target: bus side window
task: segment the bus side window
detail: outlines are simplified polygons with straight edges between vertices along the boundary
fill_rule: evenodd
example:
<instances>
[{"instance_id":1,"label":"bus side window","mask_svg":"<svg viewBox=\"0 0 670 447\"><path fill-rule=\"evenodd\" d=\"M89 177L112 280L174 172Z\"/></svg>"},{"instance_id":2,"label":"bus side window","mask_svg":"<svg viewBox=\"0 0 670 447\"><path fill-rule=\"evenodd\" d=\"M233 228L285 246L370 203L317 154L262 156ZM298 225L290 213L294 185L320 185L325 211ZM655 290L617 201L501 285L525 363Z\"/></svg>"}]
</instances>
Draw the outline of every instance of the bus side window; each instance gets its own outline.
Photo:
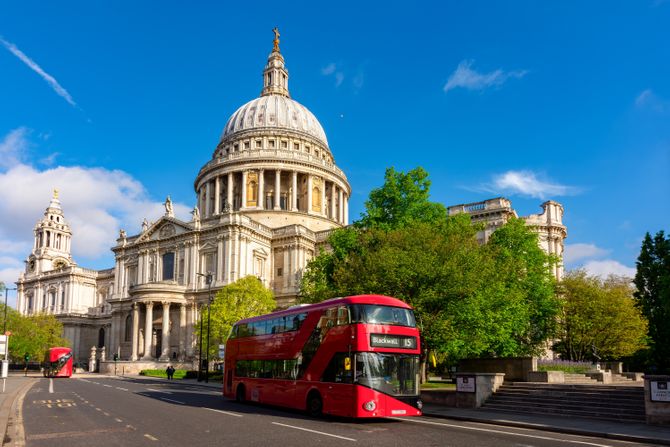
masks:
<instances>
[{"instance_id":1,"label":"bus side window","mask_svg":"<svg viewBox=\"0 0 670 447\"><path fill-rule=\"evenodd\" d=\"M347 306L340 306L337 310L337 325L348 325L350 322L349 311Z\"/></svg>"}]
</instances>

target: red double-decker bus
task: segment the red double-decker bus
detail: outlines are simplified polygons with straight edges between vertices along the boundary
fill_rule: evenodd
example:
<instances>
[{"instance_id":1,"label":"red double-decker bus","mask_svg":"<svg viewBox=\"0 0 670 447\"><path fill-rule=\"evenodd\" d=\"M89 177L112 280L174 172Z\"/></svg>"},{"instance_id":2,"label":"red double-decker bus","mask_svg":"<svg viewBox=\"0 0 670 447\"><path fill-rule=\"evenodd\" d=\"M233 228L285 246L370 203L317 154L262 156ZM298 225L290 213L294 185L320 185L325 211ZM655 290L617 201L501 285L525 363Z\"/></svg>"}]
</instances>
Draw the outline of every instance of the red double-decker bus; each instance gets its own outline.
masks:
<instances>
[{"instance_id":1,"label":"red double-decker bus","mask_svg":"<svg viewBox=\"0 0 670 447\"><path fill-rule=\"evenodd\" d=\"M286 310L239 321L234 326L226 345L223 393L225 397L242 401L250 401L305 410L316 417L322 413L347 417L417 416L421 414L419 370L420 339L413 311L406 303L394 298L377 295L362 295L328 300L317 304L296 306Z\"/></svg>"},{"instance_id":2,"label":"red double-decker bus","mask_svg":"<svg viewBox=\"0 0 670 447\"><path fill-rule=\"evenodd\" d=\"M73 370L73 358L72 349L65 347L54 347L46 350L43 366L43 373L44 377L71 377Z\"/></svg>"}]
</instances>

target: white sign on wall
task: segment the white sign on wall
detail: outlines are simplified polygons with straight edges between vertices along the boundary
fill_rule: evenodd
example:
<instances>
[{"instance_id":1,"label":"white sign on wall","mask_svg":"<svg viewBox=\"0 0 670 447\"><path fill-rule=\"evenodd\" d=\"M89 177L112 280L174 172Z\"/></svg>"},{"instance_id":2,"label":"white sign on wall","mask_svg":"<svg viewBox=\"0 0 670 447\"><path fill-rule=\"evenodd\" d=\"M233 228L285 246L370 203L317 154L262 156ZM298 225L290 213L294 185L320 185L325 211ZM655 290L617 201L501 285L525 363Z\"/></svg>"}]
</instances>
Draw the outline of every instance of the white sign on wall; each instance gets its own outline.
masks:
<instances>
[{"instance_id":1,"label":"white sign on wall","mask_svg":"<svg viewBox=\"0 0 670 447\"><path fill-rule=\"evenodd\" d=\"M3 356L7 354L7 344L8 336L6 335L0 335L0 356Z\"/></svg>"},{"instance_id":2,"label":"white sign on wall","mask_svg":"<svg viewBox=\"0 0 670 447\"><path fill-rule=\"evenodd\" d=\"M475 385L476 383L476 376L457 376L457 392L475 393L476 389Z\"/></svg>"},{"instance_id":3,"label":"white sign on wall","mask_svg":"<svg viewBox=\"0 0 670 447\"><path fill-rule=\"evenodd\" d=\"M666 402L670 402L670 382L666 381L650 381L650 401Z\"/></svg>"}]
</instances>

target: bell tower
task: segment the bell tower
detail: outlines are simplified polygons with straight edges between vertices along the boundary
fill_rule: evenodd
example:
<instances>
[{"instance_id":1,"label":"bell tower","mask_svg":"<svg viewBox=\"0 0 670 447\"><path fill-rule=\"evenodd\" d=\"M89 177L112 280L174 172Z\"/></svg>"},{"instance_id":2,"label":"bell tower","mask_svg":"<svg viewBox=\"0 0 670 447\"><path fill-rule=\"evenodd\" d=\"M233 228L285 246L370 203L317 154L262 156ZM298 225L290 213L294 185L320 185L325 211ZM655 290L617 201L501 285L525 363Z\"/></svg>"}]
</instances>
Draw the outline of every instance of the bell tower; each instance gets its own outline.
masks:
<instances>
[{"instance_id":1,"label":"bell tower","mask_svg":"<svg viewBox=\"0 0 670 447\"><path fill-rule=\"evenodd\" d=\"M74 264L71 254L71 239L72 233L69 225L65 220L58 195L58 191L54 190L53 196L48 207L46 209L43 217L36 225L34 229L34 244L32 252L27 261L26 268L26 274L35 274L65 268Z\"/></svg>"}]
</instances>

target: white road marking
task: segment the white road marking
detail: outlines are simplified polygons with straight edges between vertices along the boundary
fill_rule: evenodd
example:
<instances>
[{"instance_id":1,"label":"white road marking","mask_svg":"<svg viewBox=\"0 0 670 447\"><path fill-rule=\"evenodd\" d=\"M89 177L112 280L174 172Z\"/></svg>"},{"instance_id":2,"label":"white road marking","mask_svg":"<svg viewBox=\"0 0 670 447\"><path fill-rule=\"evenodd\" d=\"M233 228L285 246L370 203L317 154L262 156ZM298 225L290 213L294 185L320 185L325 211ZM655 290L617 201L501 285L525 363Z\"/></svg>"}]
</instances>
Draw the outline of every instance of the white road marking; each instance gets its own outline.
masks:
<instances>
[{"instance_id":1,"label":"white road marking","mask_svg":"<svg viewBox=\"0 0 670 447\"><path fill-rule=\"evenodd\" d=\"M53 390L53 378L50 378L49 381L49 393L53 394L51 393L55 392Z\"/></svg>"},{"instance_id":2,"label":"white road marking","mask_svg":"<svg viewBox=\"0 0 670 447\"><path fill-rule=\"evenodd\" d=\"M416 419L408 419L392 417L387 418L399 421L413 423L421 423L430 425L434 425L460 429L478 431L501 434L545 440L549 440L558 442L588 445L598 447L610 447L610 444L599 444L591 442L565 439L555 438L537 435L518 433L509 431L479 427L474 427L428 421Z\"/></svg>"},{"instance_id":3,"label":"white road marking","mask_svg":"<svg viewBox=\"0 0 670 447\"><path fill-rule=\"evenodd\" d=\"M115 421L120 423L123 422L122 419L118 418L115 418Z\"/></svg>"},{"instance_id":4,"label":"white road marking","mask_svg":"<svg viewBox=\"0 0 670 447\"><path fill-rule=\"evenodd\" d=\"M358 440L350 438L333 434L331 434L323 432L295 426L284 424L276 422L272 422L272 424L284 427L291 428L303 431L309 432L326 436L328 436L340 439L355 442Z\"/></svg>"},{"instance_id":5,"label":"white road marking","mask_svg":"<svg viewBox=\"0 0 670 447\"><path fill-rule=\"evenodd\" d=\"M100 383L92 381L89 383L91 383L95 384L100 385Z\"/></svg>"},{"instance_id":6,"label":"white road marking","mask_svg":"<svg viewBox=\"0 0 670 447\"><path fill-rule=\"evenodd\" d=\"M127 388L117 387L116 388L116 389L124 391L129 391Z\"/></svg>"},{"instance_id":7,"label":"white road marking","mask_svg":"<svg viewBox=\"0 0 670 447\"><path fill-rule=\"evenodd\" d=\"M183 402L171 399L165 398L160 398L160 400L176 403L181 404L185 404L185 402Z\"/></svg>"},{"instance_id":8,"label":"white road marking","mask_svg":"<svg viewBox=\"0 0 670 447\"><path fill-rule=\"evenodd\" d=\"M207 410L208 410L224 414L237 417L243 417L243 415L231 412L215 409L205 407L201 407Z\"/></svg>"},{"instance_id":9,"label":"white road marking","mask_svg":"<svg viewBox=\"0 0 670 447\"><path fill-rule=\"evenodd\" d=\"M158 441L158 439L149 434L144 434L144 438L145 437L153 441Z\"/></svg>"},{"instance_id":10,"label":"white road marking","mask_svg":"<svg viewBox=\"0 0 670 447\"><path fill-rule=\"evenodd\" d=\"M151 392L164 393L169 394L173 394L170 392L161 390L153 389L147 389L147 391Z\"/></svg>"},{"instance_id":11,"label":"white road marking","mask_svg":"<svg viewBox=\"0 0 670 447\"><path fill-rule=\"evenodd\" d=\"M104 412L102 413L106 416L110 416L110 414L106 412Z\"/></svg>"},{"instance_id":12,"label":"white road marking","mask_svg":"<svg viewBox=\"0 0 670 447\"><path fill-rule=\"evenodd\" d=\"M98 411L102 411L100 408L96 407L95 410Z\"/></svg>"},{"instance_id":13,"label":"white road marking","mask_svg":"<svg viewBox=\"0 0 670 447\"><path fill-rule=\"evenodd\" d=\"M107 387L112 388L112 386L107 384L103 384L104 387Z\"/></svg>"}]
</instances>

